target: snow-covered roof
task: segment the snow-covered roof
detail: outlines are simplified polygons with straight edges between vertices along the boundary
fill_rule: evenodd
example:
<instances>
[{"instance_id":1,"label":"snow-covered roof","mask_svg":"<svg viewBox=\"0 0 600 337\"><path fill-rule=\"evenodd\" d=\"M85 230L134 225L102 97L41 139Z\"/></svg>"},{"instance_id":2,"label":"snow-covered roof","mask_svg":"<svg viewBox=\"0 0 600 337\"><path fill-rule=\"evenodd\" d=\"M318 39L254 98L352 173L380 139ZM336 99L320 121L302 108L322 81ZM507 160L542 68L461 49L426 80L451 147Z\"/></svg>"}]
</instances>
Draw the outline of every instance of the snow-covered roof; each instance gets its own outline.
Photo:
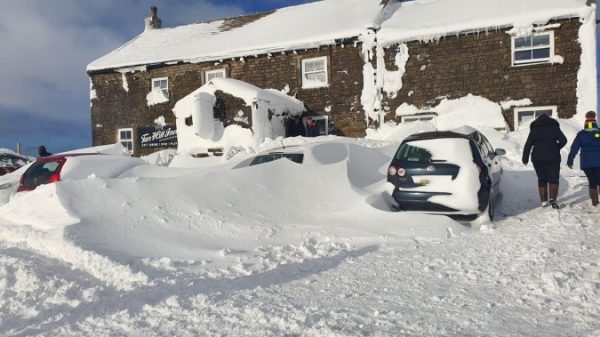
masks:
<instances>
[{"instance_id":1,"label":"snow-covered roof","mask_svg":"<svg viewBox=\"0 0 600 337\"><path fill-rule=\"evenodd\" d=\"M546 24L549 19L571 17L588 17L591 8L586 5L586 0L417 0L408 2L402 2L399 7L387 21L383 22L377 36L379 41L385 45L399 42L417 40L430 40L446 35L504 27L526 28L534 24Z\"/></svg>"},{"instance_id":2,"label":"snow-covered roof","mask_svg":"<svg viewBox=\"0 0 600 337\"><path fill-rule=\"evenodd\" d=\"M86 70L95 71L148 64L181 61L200 62L206 60L214 60L301 48L306 48L335 43L336 39L357 37L370 25L375 21L383 6L380 0L328 0L284 8L273 12L254 16L255 20L236 27L236 19L194 24L170 28L147 30L123 46L89 64Z\"/></svg>"},{"instance_id":3,"label":"snow-covered roof","mask_svg":"<svg viewBox=\"0 0 600 337\"><path fill-rule=\"evenodd\" d=\"M452 34L492 29L499 27L513 27L524 30L535 24L545 24L549 19L571 17L587 17L591 11L585 0L436 0L390 1L385 10L381 0L324 0L307 4L283 8L272 12L210 22L167 28L147 30L121 47L89 64L86 70L93 71L181 61L192 62L210 61L333 44L337 40L357 37L365 33L369 27L380 27L377 38L384 46L399 42L415 40L429 40Z\"/></svg>"}]
</instances>

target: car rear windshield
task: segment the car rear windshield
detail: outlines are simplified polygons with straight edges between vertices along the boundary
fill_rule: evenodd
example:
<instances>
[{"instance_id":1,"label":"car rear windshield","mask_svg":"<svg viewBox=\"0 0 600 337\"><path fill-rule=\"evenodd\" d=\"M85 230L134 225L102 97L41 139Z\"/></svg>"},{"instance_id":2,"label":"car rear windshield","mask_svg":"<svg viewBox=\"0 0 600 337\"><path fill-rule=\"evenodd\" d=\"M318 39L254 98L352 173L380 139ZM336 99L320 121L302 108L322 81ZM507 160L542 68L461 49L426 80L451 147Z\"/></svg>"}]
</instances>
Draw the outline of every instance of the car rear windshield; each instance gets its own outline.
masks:
<instances>
[{"instance_id":1,"label":"car rear windshield","mask_svg":"<svg viewBox=\"0 0 600 337\"><path fill-rule=\"evenodd\" d=\"M23 179L23 185L30 187L34 187L38 186L42 184L47 184L50 176L55 173L56 173L60 165L60 161L50 161L48 162L37 162L33 163L29 169L25 173Z\"/></svg>"},{"instance_id":2,"label":"car rear windshield","mask_svg":"<svg viewBox=\"0 0 600 337\"><path fill-rule=\"evenodd\" d=\"M446 162L448 158L446 157L452 155L448 152L456 151L456 139L445 139L441 138L439 139L421 140L402 143L395 156L395 160L401 161L430 163L433 162ZM459 146L458 148L463 148Z\"/></svg>"},{"instance_id":3,"label":"car rear windshield","mask_svg":"<svg viewBox=\"0 0 600 337\"><path fill-rule=\"evenodd\" d=\"M282 154L273 154L261 155L254 158L250 164L250 166L255 165L261 164L284 158L288 159L296 163L300 164L304 161L303 160L304 155L302 154L280 153Z\"/></svg>"}]
</instances>

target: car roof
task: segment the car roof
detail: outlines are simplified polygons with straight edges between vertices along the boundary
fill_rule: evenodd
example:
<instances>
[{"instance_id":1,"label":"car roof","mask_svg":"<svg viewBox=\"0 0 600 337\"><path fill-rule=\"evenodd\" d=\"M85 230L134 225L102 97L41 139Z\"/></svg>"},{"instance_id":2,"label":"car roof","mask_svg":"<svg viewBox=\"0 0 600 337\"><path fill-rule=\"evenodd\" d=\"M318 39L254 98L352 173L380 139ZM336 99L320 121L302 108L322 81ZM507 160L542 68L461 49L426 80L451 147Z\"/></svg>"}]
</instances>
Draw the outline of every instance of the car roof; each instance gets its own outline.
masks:
<instances>
[{"instance_id":1,"label":"car roof","mask_svg":"<svg viewBox=\"0 0 600 337\"><path fill-rule=\"evenodd\" d=\"M404 142L423 140L437 139L444 138L458 138L469 139L473 137L473 136L478 130L472 129L473 131L469 133L465 133L453 131L434 131L414 134L406 138Z\"/></svg>"},{"instance_id":2,"label":"car roof","mask_svg":"<svg viewBox=\"0 0 600 337\"><path fill-rule=\"evenodd\" d=\"M35 161L45 162L57 160L62 159L68 157L84 156L95 155L101 155L98 153L74 153L70 154L66 153L68 154L59 154L37 158L37 160Z\"/></svg>"}]
</instances>

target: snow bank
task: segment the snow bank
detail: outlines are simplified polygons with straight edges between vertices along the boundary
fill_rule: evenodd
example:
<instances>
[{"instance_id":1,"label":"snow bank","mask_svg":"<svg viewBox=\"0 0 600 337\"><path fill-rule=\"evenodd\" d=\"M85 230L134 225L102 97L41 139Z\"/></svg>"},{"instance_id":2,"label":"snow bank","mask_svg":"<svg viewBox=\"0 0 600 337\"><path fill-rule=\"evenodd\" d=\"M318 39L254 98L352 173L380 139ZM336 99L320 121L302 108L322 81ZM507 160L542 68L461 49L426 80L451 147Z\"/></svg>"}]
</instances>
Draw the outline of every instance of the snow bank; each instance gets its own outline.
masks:
<instances>
[{"instance_id":1,"label":"snow bank","mask_svg":"<svg viewBox=\"0 0 600 337\"><path fill-rule=\"evenodd\" d=\"M444 98L438 105L431 107L424 107L420 108L404 103L396 110L396 116L402 117L412 115L419 113L436 113L437 117L433 120L438 130L450 130L464 125L468 125L476 128L481 127L487 127L503 129L507 129L507 125L502 113L502 109L500 105L482 97L470 94L457 99L450 99Z\"/></svg>"}]
</instances>

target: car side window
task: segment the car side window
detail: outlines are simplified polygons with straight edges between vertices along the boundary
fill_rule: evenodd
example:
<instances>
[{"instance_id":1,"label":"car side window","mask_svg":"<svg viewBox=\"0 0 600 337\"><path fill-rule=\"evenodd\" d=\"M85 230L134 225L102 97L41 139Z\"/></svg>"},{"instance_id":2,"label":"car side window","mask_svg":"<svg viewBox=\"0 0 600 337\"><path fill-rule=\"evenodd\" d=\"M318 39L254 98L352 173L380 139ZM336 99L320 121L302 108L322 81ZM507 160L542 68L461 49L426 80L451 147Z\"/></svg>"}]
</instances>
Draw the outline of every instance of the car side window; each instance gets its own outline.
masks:
<instances>
[{"instance_id":1,"label":"car side window","mask_svg":"<svg viewBox=\"0 0 600 337\"><path fill-rule=\"evenodd\" d=\"M488 156L492 157L495 156L495 150L485 136L482 133L481 138L483 144L483 148L487 150L488 154Z\"/></svg>"}]
</instances>

